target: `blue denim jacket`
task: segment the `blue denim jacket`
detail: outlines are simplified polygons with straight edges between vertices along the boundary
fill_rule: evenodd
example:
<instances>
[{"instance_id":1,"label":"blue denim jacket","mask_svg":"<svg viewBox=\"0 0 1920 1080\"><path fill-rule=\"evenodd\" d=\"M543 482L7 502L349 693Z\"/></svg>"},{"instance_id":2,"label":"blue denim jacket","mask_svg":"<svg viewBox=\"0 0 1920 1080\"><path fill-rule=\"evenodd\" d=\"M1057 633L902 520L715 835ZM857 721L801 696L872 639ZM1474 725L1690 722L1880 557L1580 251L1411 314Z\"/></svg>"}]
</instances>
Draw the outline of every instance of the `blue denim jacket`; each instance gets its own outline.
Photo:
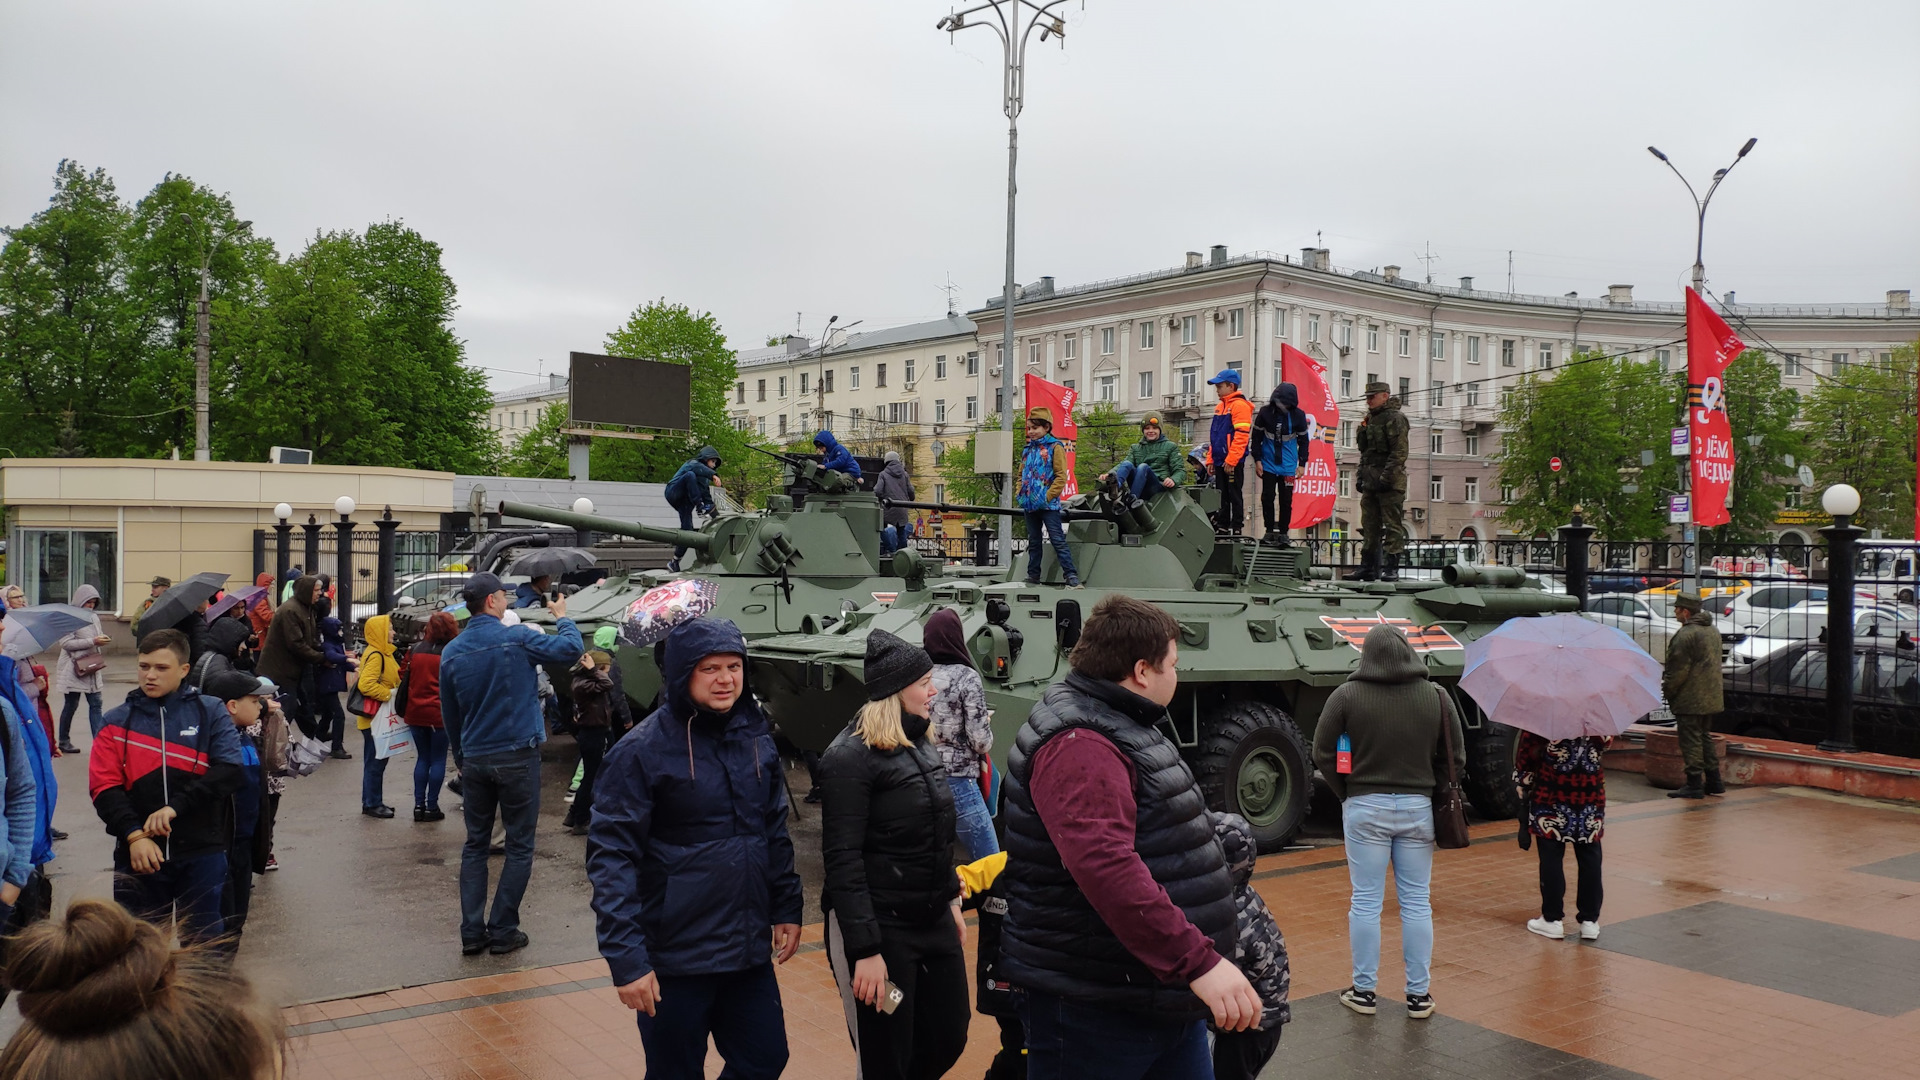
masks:
<instances>
[{"instance_id":1,"label":"blue denim jacket","mask_svg":"<svg viewBox=\"0 0 1920 1080\"><path fill-rule=\"evenodd\" d=\"M7 740L4 798L5 838L0 844L0 880L18 886L25 884L32 869L39 810L36 784L26 745L17 716L9 703L0 700L0 722L4 722L5 730L0 736Z\"/></svg>"},{"instance_id":2,"label":"blue denim jacket","mask_svg":"<svg viewBox=\"0 0 1920 1080\"><path fill-rule=\"evenodd\" d=\"M543 664L573 664L585 653L583 638L571 619L558 619L553 634L543 634L527 625L507 627L495 616L474 615L459 635L441 653L440 686L443 721L455 759L490 755L537 746L547 737L538 696L536 666Z\"/></svg>"}]
</instances>

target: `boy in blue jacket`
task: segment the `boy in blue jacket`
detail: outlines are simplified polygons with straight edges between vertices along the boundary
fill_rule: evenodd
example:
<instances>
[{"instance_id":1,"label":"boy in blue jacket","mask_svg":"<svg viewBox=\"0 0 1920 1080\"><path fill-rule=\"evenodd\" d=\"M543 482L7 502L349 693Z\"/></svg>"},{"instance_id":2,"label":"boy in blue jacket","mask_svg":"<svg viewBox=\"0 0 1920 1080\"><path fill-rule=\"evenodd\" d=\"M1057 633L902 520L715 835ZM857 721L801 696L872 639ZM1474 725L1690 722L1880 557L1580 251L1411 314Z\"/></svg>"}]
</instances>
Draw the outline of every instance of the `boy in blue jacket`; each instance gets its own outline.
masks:
<instances>
[{"instance_id":1,"label":"boy in blue jacket","mask_svg":"<svg viewBox=\"0 0 1920 1080\"><path fill-rule=\"evenodd\" d=\"M823 429L814 436L813 445L823 456L822 469L842 472L856 482L862 478L862 470L853 454L838 442L831 431Z\"/></svg>"},{"instance_id":2,"label":"boy in blue jacket","mask_svg":"<svg viewBox=\"0 0 1920 1080\"><path fill-rule=\"evenodd\" d=\"M745 1080L779 1077L789 1056L774 962L785 963L798 949L803 894L786 825L788 810L782 766L767 723L746 687L744 636L730 620L696 619L674 629L664 644L665 703L611 749L597 778L587 852L599 944L622 1003L636 1011L650 1078L702 1078L709 1036L725 1061L724 1075Z\"/></svg>"},{"instance_id":3,"label":"boy in blue jacket","mask_svg":"<svg viewBox=\"0 0 1920 1080\"><path fill-rule=\"evenodd\" d=\"M1264 527L1263 544L1288 547L1293 495L1297 475L1307 464L1312 423L1298 404L1298 391L1294 384L1282 382L1274 391L1268 403L1254 417L1252 452L1261 489L1261 503Z\"/></svg>"},{"instance_id":4,"label":"boy in blue jacket","mask_svg":"<svg viewBox=\"0 0 1920 1080\"><path fill-rule=\"evenodd\" d=\"M313 711L322 725L319 734L331 739L331 758L348 761L353 756L344 748L345 712L341 698L348 690L349 673L357 667L357 663L346 648L341 621L336 616L328 616L318 621L322 641L323 663L315 666L314 681L318 700Z\"/></svg>"},{"instance_id":5,"label":"boy in blue jacket","mask_svg":"<svg viewBox=\"0 0 1920 1080\"><path fill-rule=\"evenodd\" d=\"M696 511L705 515L712 515L714 511L711 486L722 463L720 455L710 444L700 448L695 457L682 464L664 488L665 498L678 515L681 531L694 530L693 516ZM670 571L679 572L679 561L688 549L676 547L668 567Z\"/></svg>"},{"instance_id":6,"label":"boy in blue jacket","mask_svg":"<svg viewBox=\"0 0 1920 1080\"><path fill-rule=\"evenodd\" d=\"M243 783L233 796L232 837L227 853L228 877L222 894L223 952L235 954L249 914L253 872L252 857L255 836L262 816L266 782L260 740L254 736L275 687L272 682L242 671L230 670L213 673L201 688L206 695L223 703L240 743L240 765Z\"/></svg>"}]
</instances>

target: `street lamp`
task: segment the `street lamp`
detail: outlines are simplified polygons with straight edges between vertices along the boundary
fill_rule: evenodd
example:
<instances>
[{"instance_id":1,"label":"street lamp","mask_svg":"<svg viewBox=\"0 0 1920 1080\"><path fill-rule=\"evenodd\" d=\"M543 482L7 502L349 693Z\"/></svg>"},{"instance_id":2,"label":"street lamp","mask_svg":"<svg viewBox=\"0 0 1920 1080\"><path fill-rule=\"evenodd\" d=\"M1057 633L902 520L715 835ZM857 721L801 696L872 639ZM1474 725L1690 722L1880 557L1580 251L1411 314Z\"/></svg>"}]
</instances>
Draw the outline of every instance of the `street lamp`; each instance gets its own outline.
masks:
<instances>
[{"instance_id":1,"label":"street lamp","mask_svg":"<svg viewBox=\"0 0 1920 1080\"><path fill-rule=\"evenodd\" d=\"M992 0L942 18L935 28L951 33L982 25L996 32L1003 44L1003 111L1009 122L1009 149L1004 287L1002 296L1003 318L1000 419L1002 430L1014 432L1013 417L1015 350L1014 336L1017 121L1024 103L1025 50L1036 29L1042 41L1057 37L1064 48L1065 27L1063 18L1054 11L1068 0ZM999 539L1002 562L1011 566L1011 515L1005 515L999 521ZM1000 493L1000 506L1011 509L1015 484L1005 483ZM973 23L968 18L989 11L992 16Z\"/></svg>"},{"instance_id":2,"label":"street lamp","mask_svg":"<svg viewBox=\"0 0 1920 1080\"><path fill-rule=\"evenodd\" d=\"M583 496L575 499L571 507L574 513L580 515L591 515L594 511L594 505L590 498ZM579 547L591 547L593 543L593 532L591 528L585 527L576 527L576 542Z\"/></svg>"},{"instance_id":3,"label":"street lamp","mask_svg":"<svg viewBox=\"0 0 1920 1080\"><path fill-rule=\"evenodd\" d=\"M1828 541L1826 702L1828 727L1828 737L1817 745L1820 750L1838 753L1857 753L1852 727L1853 687L1854 545L1862 531L1850 522L1861 505L1861 497L1856 488L1843 483L1830 486L1822 495L1822 508L1833 517L1834 524L1820 530Z\"/></svg>"},{"instance_id":4,"label":"street lamp","mask_svg":"<svg viewBox=\"0 0 1920 1080\"><path fill-rule=\"evenodd\" d=\"M194 461L210 461L210 263L213 252L221 241L250 234L252 221L237 221L232 233L214 232L210 234L203 256L200 272L200 287L196 312L195 376L195 440Z\"/></svg>"},{"instance_id":5,"label":"street lamp","mask_svg":"<svg viewBox=\"0 0 1920 1080\"><path fill-rule=\"evenodd\" d=\"M276 541L276 569L273 581L270 585L269 604L274 600L280 583L285 577L290 565L290 536L293 526L289 523L294 510L288 503L282 502L274 506Z\"/></svg>"},{"instance_id":6,"label":"street lamp","mask_svg":"<svg viewBox=\"0 0 1920 1080\"><path fill-rule=\"evenodd\" d=\"M1692 285L1696 293L1702 293L1704 288L1703 246L1704 240L1704 219L1708 205L1714 193L1733 167L1753 149L1757 142L1757 137L1750 139L1741 147L1732 163L1713 174L1713 181L1704 197L1699 196L1692 186L1662 151L1652 146L1646 147L1650 153L1673 171L1686 187L1695 204L1697 213L1696 256L1692 271Z\"/></svg>"}]
</instances>

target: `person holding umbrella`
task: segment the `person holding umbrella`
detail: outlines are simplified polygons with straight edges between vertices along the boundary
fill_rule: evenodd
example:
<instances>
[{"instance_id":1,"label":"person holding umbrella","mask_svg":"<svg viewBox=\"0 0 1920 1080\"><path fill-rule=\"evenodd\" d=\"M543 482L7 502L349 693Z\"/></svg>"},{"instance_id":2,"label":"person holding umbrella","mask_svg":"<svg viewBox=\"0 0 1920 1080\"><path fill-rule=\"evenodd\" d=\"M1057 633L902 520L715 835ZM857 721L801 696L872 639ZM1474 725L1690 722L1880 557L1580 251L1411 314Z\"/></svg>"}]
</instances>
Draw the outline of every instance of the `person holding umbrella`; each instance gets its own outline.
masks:
<instances>
[{"instance_id":1,"label":"person holding umbrella","mask_svg":"<svg viewBox=\"0 0 1920 1080\"><path fill-rule=\"evenodd\" d=\"M1553 940L1564 939L1565 850L1572 845L1578 870L1576 913L1580 940L1593 941L1599 937L1598 919L1603 898L1600 839L1604 828L1606 796L1602 756L1611 740L1597 735L1550 741L1529 731L1521 731L1517 744L1515 774L1524 808L1521 843L1538 848L1541 915L1527 922L1528 931Z\"/></svg>"}]
</instances>

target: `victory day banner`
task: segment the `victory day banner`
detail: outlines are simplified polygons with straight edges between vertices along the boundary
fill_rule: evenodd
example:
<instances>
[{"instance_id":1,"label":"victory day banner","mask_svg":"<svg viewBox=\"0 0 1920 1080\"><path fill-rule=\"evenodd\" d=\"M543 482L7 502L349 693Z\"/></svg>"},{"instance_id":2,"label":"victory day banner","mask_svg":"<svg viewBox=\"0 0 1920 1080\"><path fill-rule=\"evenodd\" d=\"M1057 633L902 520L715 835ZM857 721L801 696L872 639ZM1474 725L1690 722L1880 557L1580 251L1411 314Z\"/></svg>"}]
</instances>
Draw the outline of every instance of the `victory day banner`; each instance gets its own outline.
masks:
<instances>
[{"instance_id":1,"label":"victory day banner","mask_svg":"<svg viewBox=\"0 0 1920 1080\"><path fill-rule=\"evenodd\" d=\"M1731 519L1727 507L1735 464L1735 457L1723 379L1724 370L1746 347L1730 328L1690 286L1686 291L1686 317L1688 352L1688 425L1690 432L1692 502L1693 522L1701 527L1726 524Z\"/></svg>"},{"instance_id":2,"label":"victory day banner","mask_svg":"<svg viewBox=\"0 0 1920 1080\"><path fill-rule=\"evenodd\" d=\"M1053 435L1065 443L1064 456L1067 474L1066 485L1061 496L1063 500L1077 494L1077 482L1074 473L1074 442L1077 438L1077 425L1071 417L1078 393L1074 390L1032 374L1026 374L1024 388L1027 408L1046 407L1053 416Z\"/></svg>"},{"instance_id":3,"label":"victory day banner","mask_svg":"<svg viewBox=\"0 0 1920 1080\"><path fill-rule=\"evenodd\" d=\"M1281 344L1282 381L1292 383L1297 389L1301 408L1311 421L1308 459L1296 474L1290 528L1306 529L1332 517L1338 487L1333 442L1340 423L1338 405L1326 382L1324 367L1312 357L1289 345Z\"/></svg>"}]
</instances>

